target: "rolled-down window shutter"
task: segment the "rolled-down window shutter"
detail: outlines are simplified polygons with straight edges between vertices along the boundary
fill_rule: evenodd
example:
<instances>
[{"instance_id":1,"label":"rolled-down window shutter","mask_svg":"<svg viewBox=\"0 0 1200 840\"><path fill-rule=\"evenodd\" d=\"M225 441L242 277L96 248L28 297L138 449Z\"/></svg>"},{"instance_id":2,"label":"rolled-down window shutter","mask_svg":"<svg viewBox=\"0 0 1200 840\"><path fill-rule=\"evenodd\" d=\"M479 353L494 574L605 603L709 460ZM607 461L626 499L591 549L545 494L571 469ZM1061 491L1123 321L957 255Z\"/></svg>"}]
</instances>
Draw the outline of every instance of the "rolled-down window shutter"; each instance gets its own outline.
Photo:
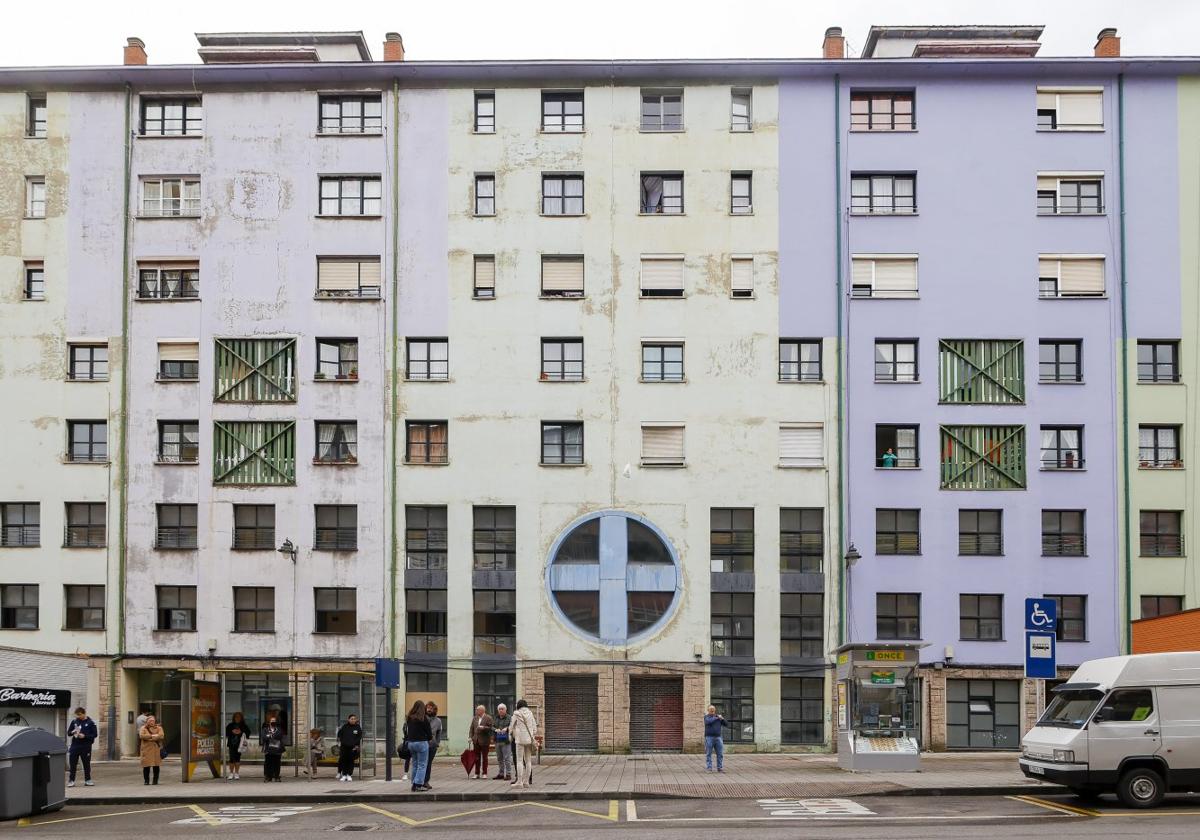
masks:
<instances>
[{"instance_id":1,"label":"rolled-down window shutter","mask_svg":"<svg viewBox=\"0 0 1200 840\"><path fill-rule=\"evenodd\" d=\"M875 260L867 258L852 258L851 269L852 293L869 297L873 289L875 276Z\"/></svg>"},{"instance_id":2,"label":"rolled-down window shutter","mask_svg":"<svg viewBox=\"0 0 1200 840\"><path fill-rule=\"evenodd\" d=\"M802 426L782 425L779 430L780 446L780 466L818 467L823 465L823 426Z\"/></svg>"},{"instance_id":3,"label":"rolled-down window shutter","mask_svg":"<svg viewBox=\"0 0 1200 840\"><path fill-rule=\"evenodd\" d=\"M381 285L381 261L377 259L372 260L364 260L359 262L360 276L360 284L364 287L377 287Z\"/></svg>"},{"instance_id":4,"label":"rolled-down window shutter","mask_svg":"<svg viewBox=\"0 0 1200 840\"><path fill-rule=\"evenodd\" d=\"M1039 278L1044 278L1049 279L1053 277L1056 281L1059 277L1059 269L1060 261L1056 259L1039 258Z\"/></svg>"},{"instance_id":5,"label":"rolled-down window shutter","mask_svg":"<svg viewBox=\"0 0 1200 840\"><path fill-rule=\"evenodd\" d=\"M1103 295L1105 291L1104 264L1103 259L1066 259L1061 261L1061 276L1059 284L1060 295L1096 296Z\"/></svg>"},{"instance_id":6,"label":"rolled-down window shutter","mask_svg":"<svg viewBox=\"0 0 1200 840\"><path fill-rule=\"evenodd\" d=\"M913 259L876 259L874 263L874 297L911 297L917 293L917 261Z\"/></svg>"},{"instance_id":7,"label":"rolled-down window shutter","mask_svg":"<svg viewBox=\"0 0 1200 840\"><path fill-rule=\"evenodd\" d=\"M1052 91L1039 91L1037 94L1037 109L1042 110L1055 110L1057 107L1057 94Z\"/></svg>"},{"instance_id":8,"label":"rolled-down window shutter","mask_svg":"<svg viewBox=\"0 0 1200 840\"><path fill-rule=\"evenodd\" d=\"M749 258L733 258L731 262L731 291L736 296L747 296L753 293L753 260Z\"/></svg>"},{"instance_id":9,"label":"rolled-down window shutter","mask_svg":"<svg viewBox=\"0 0 1200 840\"><path fill-rule=\"evenodd\" d=\"M494 257L476 257L474 264L474 287L477 289L495 289L495 261Z\"/></svg>"},{"instance_id":10,"label":"rolled-down window shutter","mask_svg":"<svg viewBox=\"0 0 1200 840\"><path fill-rule=\"evenodd\" d=\"M1039 176L1037 179L1037 189L1039 192L1044 191L1052 191L1057 192L1058 186L1058 179L1054 177Z\"/></svg>"},{"instance_id":11,"label":"rolled-down window shutter","mask_svg":"<svg viewBox=\"0 0 1200 840\"><path fill-rule=\"evenodd\" d=\"M573 292L582 293L584 286L583 258L558 258L544 257L542 263L542 285L543 291L561 292Z\"/></svg>"},{"instance_id":12,"label":"rolled-down window shutter","mask_svg":"<svg viewBox=\"0 0 1200 840\"><path fill-rule=\"evenodd\" d=\"M356 260L321 260L318 267L318 290L325 291L357 291L360 286L360 262ZM378 278L378 267L376 263L376 274ZM374 285L378 285L377 279Z\"/></svg>"},{"instance_id":13,"label":"rolled-down window shutter","mask_svg":"<svg viewBox=\"0 0 1200 840\"><path fill-rule=\"evenodd\" d=\"M160 361L198 361L198 343L165 343L158 344Z\"/></svg>"},{"instance_id":14,"label":"rolled-down window shutter","mask_svg":"<svg viewBox=\"0 0 1200 840\"><path fill-rule=\"evenodd\" d=\"M659 258L643 257L641 261L641 290L647 291L684 290L684 260L680 258Z\"/></svg>"},{"instance_id":15,"label":"rolled-down window shutter","mask_svg":"<svg viewBox=\"0 0 1200 840\"><path fill-rule=\"evenodd\" d=\"M1102 107L1103 103L1102 92L1095 92L1059 92L1058 100L1057 125L1062 128L1102 126L1103 122Z\"/></svg>"},{"instance_id":16,"label":"rolled-down window shutter","mask_svg":"<svg viewBox=\"0 0 1200 840\"><path fill-rule=\"evenodd\" d=\"M642 462L648 464L682 464L684 460L684 426L642 426Z\"/></svg>"}]
</instances>

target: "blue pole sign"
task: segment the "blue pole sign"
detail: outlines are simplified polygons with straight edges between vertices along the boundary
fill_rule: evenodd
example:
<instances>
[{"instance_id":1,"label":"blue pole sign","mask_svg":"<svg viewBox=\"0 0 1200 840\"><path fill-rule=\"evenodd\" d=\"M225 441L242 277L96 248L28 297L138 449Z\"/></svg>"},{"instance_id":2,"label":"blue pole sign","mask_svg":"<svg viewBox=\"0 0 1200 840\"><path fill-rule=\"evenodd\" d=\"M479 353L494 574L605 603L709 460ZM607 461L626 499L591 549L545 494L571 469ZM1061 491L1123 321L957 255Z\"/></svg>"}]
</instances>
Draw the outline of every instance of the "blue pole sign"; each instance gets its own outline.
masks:
<instances>
[{"instance_id":1,"label":"blue pole sign","mask_svg":"<svg viewBox=\"0 0 1200 840\"><path fill-rule=\"evenodd\" d=\"M1025 631L1048 632L1055 631L1057 622L1057 602L1051 598L1026 598L1025 603Z\"/></svg>"},{"instance_id":2,"label":"blue pole sign","mask_svg":"<svg viewBox=\"0 0 1200 840\"><path fill-rule=\"evenodd\" d=\"M1032 679L1055 679L1057 675L1055 635L1053 632L1031 632L1026 632L1025 669L1025 677Z\"/></svg>"},{"instance_id":3,"label":"blue pole sign","mask_svg":"<svg viewBox=\"0 0 1200 840\"><path fill-rule=\"evenodd\" d=\"M375 683L377 687L390 688L400 688L400 659L378 658L375 661Z\"/></svg>"}]
</instances>

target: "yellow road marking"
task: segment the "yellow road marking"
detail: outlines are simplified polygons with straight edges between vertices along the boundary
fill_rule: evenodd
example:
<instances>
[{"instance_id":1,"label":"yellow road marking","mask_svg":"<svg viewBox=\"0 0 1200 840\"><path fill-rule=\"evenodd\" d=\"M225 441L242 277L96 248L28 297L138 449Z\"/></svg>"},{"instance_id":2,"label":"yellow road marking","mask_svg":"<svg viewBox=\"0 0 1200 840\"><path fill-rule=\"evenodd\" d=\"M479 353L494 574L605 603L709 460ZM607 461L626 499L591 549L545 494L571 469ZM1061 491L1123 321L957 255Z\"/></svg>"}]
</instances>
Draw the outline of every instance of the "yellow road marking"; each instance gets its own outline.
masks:
<instances>
[{"instance_id":1,"label":"yellow road marking","mask_svg":"<svg viewBox=\"0 0 1200 840\"><path fill-rule=\"evenodd\" d=\"M608 814L602 814L539 801L531 801L519 803L521 804L543 808L610 821L618 821L618 802L615 800L610 800Z\"/></svg>"},{"instance_id":2,"label":"yellow road marking","mask_svg":"<svg viewBox=\"0 0 1200 840\"><path fill-rule=\"evenodd\" d=\"M1081 816L1096 817L1103 816L1100 812L1092 810L1050 801L1031 796L1020 795L1007 797L1010 799L1052 810Z\"/></svg>"},{"instance_id":3,"label":"yellow road marking","mask_svg":"<svg viewBox=\"0 0 1200 840\"><path fill-rule=\"evenodd\" d=\"M355 803L359 808L388 817L409 826L414 826L418 824L416 821L404 816L378 807L363 803Z\"/></svg>"},{"instance_id":4,"label":"yellow road marking","mask_svg":"<svg viewBox=\"0 0 1200 840\"><path fill-rule=\"evenodd\" d=\"M521 807L528 803L520 802L507 804L476 809L459 813L438 816L414 822L414 825L423 825L455 818L484 813L488 813L493 812Z\"/></svg>"},{"instance_id":5,"label":"yellow road marking","mask_svg":"<svg viewBox=\"0 0 1200 840\"><path fill-rule=\"evenodd\" d=\"M186 808L186 805L171 805L116 813L109 813L75 817L60 818L33 822L28 818L23 818L17 822L19 827L33 827L58 823L97 819L146 813Z\"/></svg>"},{"instance_id":6,"label":"yellow road marking","mask_svg":"<svg viewBox=\"0 0 1200 840\"><path fill-rule=\"evenodd\" d=\"M197 814L201 818L210 826L219 826L223 824L222 821L216 818L207 811L198 805L194 804L186 806L191 810Z\"/></svg>"},{"instance_id":7,"label":"yellow road marking","mask_svg":"<svg viewBox=\"0 0 1200 840\"><path fill-rule=\"evenodd\" d=\"M422 819L416 819L385 809L363 803L354 803L359 808L388 817L411 827L417 827L434 823L468 816L526 807L536 807L616 822L619 818L619 804L617 800L610 800L607 813L599 813L538 801L523 801L479 808Z\"/></svg>"}]
</instances>

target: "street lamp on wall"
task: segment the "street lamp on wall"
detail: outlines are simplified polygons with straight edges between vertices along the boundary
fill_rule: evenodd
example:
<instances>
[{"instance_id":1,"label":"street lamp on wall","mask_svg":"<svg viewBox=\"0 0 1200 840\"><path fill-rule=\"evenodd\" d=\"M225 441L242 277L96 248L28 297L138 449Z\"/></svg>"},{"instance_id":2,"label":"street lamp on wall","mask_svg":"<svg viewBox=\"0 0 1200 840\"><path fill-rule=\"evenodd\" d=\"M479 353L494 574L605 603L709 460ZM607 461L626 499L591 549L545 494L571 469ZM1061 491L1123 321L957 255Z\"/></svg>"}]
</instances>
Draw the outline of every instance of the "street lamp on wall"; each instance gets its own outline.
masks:
<instances>
[{"instance_id":1,"label":"street lamp on wall","mask_svg":"<svg viewBox=\"0 0 1200 840\"><path fill-rule=\"evenodd\" d=\"M290 539L285 539L282 545L277 549L279 553L289 555L291 561L295 564L298 551L297 547L292 542Z\"/></svg>"},{"instance_id":2,"label":"street lamp on wall","mask_svg":"<svg viewBox=\"0 0 1200 840\"><path fill-rule=\"evenodd\" d=\"M852 567L861 559L861 555L853 543L850 544L844 556L844 559L848 568Z\"/></svg>"}]
</instances>

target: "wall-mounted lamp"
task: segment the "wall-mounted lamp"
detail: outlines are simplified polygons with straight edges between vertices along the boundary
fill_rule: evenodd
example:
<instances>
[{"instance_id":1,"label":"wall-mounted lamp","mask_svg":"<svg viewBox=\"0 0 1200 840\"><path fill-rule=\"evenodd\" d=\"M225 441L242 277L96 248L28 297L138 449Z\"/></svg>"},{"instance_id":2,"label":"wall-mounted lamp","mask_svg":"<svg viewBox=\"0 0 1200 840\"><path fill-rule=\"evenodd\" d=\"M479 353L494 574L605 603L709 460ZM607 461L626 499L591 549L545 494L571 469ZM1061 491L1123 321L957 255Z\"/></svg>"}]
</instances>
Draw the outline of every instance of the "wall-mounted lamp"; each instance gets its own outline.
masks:
<instances>
[{"instance_id":1,"label":"wall-mounted lamp","mask_svg":"<svg viewBox=\"0 0 1200 840\"><path fill-rule=\"evenodd\" d=\"M278 549L279 553L289 555L292 562L295 563L298 550L296 546L292 543L290 539L286 539Z\"/></svg>"},{"instance_id":2,"label":"wall-mounted lamp","mask_svg":"<svg viewBox=\"0 0 1200 840\"><path fill-rule=\"evenodd\" d=\"M852 567L861 559L861 555L853 543L850 544L844 556L844 559L848 567Z\"/></svg>"}]
</instances>

